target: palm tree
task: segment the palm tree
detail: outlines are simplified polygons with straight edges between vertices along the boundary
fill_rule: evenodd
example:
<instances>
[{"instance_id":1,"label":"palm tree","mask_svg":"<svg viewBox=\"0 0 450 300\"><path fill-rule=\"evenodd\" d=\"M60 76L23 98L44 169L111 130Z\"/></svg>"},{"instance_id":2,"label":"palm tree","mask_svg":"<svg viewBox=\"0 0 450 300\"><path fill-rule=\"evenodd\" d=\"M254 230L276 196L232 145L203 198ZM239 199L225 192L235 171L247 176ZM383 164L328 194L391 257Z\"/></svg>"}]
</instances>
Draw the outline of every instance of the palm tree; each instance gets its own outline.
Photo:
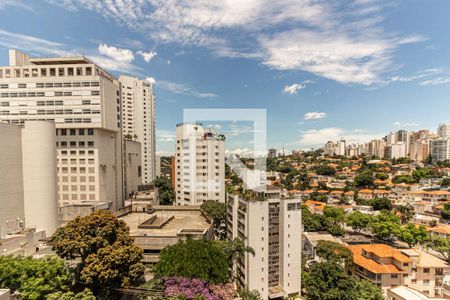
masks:
<instances>
[{"instance_id":1,"label":"palm tree","mask_svg":"<svg viewBox=\"0 0 450 300\"><path fill-rule=\"evenodd\" d=\"M249 289L245 288L243 289L241 289L238 293L242 300L262 300L262 299L258 291L256 290L250 291Z\"/></svg>"}]
</instances>

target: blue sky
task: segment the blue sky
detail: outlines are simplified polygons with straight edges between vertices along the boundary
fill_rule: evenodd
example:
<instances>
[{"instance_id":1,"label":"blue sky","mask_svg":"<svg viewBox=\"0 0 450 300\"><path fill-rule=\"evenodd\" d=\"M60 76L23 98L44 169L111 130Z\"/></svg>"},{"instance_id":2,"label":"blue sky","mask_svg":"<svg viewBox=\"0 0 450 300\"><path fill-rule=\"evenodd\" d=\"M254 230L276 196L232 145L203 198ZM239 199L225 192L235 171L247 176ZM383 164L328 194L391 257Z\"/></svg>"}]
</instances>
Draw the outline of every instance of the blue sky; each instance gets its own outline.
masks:
<instances>
[{"instance_id":1,"label":"blue sky","mask_svg":"<svg viewBox=\"0 0 450 300\"><path fill-rule=\"evenodd\" d=\"M0 0L0 64L7 64L7 48L17 48L37 56L81 54L88 56L115 74L127 73L154 81L157 100L157 148L160 153L172 153L175 124L182 121L183 108L267 108L268 145L275 148L300 149L316 147L331 139L345 138L362 142L397 129L415 130L425 128L435 130L439 122L450 122L450 17L450 1L444 0L335 0L200 0L190 1L168 0L113 0L107 1L85 0ZM231 150L251 148L251 125L217 123L216 129L229 135L227 148Z\"/></svg>"}]
</instances>

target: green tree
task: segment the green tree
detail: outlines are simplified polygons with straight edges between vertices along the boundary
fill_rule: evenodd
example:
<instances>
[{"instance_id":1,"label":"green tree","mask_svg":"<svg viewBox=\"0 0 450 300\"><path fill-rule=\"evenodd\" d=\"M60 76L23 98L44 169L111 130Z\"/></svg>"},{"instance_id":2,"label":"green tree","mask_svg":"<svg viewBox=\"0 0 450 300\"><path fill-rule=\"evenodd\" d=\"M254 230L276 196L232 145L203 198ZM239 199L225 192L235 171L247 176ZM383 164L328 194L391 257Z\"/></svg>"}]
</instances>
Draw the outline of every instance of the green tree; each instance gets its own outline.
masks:
<instances>
[{"instance_id":1,"label":"green tree","mask_svg":"<svg viewBox=\"0 0 450 300\"><path fill-rule=\"evenodd\" d=\"M395 207L395 212L399 215L401 224L405 224L411 220L414 215L414 208L410 205L399 205Z\"/></svg>"},{"instance_id":2,"label":"green tree","mask_svg":"<svg viewBox=\"0 0 450 300\"><path fill-rule=\"evenodd\" d=\"M330 206L325 206L323 214L325 218L327 226L327 231L331 234L335 236L340 236L344 234L343 225L345 221L345 213L343 209L337 208Z\"/></svg>"},{"instance_id":3,"label":"green tree","mask_svg":"<svg viewBox=\"0 0 450 300\"><path fill-rule=\"evenodd\" d=\"M96 300L96 298L93 294L89 289L85 289L85 290L76 294L74 292L70 291L63 293L64 292L59 292L53 293L47 296L46 300Z\"/></svg>"},{"instance_id":4,"label":"green tree","mask_svg":"<svg viewBox=\"0 0 450 300\"><path fill-rule=\"evenodd\" d=\"M172 184L170 180L164 177L157 177L153 182L156 188L158 188L159 200L159 204L162 205L172 205L175 200L175 193Z\"/></svg>"},{"instance_id":5,"label":"green tree","mask_svg":"<svg viewBox=\"0 0 450 300\"><path fill-rule=\"evenodd\" d=\"M432 236L428 242L428 246L432 248L434 250L439 253L445 258L448 263L450 263L450 238L445 238L437 236Z\"/></svg>"},{"instance_id":6,"label":"green tree","mask_svg":"<svg viewBox=\"0 0 450 300\"><path fill-rule=\"evenodd\" d=\"M326 164L322 164L317 167L316 170L315 170L318 175L328 176L332 176L336 174L336 170L332 167Z\"/></svg>"},{"instance_id":7,"label":"green tree","mask_svg":"<svg viewBox=\"0 0 450 300\"><path fill-rule=\"evenodd\" d=\"M374 180L372 172L368 170L367 170L357 175L354 179L354 184L356 187L363 188L369 188L374 186Z\"/></svg>"},{"instance_id":8,"label":"green tree","mask_svg":"<svg viewBox=\"0 0 450 300\"><path fill-rule=\"evenodd\" d=\"M372 233L376 235L379 238L383 240L388 240L386 241L392 240L399 235L400 229L399 218L395 215L387 211L383 211L378 215L374 216L371 221L370 226Z\"/></svg>"},{"instance_id":9,"label":"green tree","mask_svg":"<svg viewBox=\"0 0 450 300\"><path fill-rule=\"evenodd\" d=\"M450 177L446 177L442 179L441 184L442 187L450 187Z\"/></svg>"},{"instance_id":10,"label":"green tree","mask_svg":"<svg viewBox=\"0 0 450 300\"><path fill-rule=\"evenodd\" d=\"M108 297L108 290L121 287L127 287L132 285L142 278L144 273L145 267L141 262L142 258L142 249L134 245L134 240L129 234L129 229L125 222L115 217L110 211L100 210L84 217L78 217L59 229L53 236L50 243L53 249L61 258L73 260L79 259L76 275L78 279L91 289L94 293L100 297Z\"/></svg>"},{"instance_id":11,"label":"green tree","mask_svg":"<svg viewBox=\"0 0 450 300\"><path fill-rule=\"evenodd\" d=\"M251 291L247 289L240 289L238 293L240 298L243 300L262 300L262 298L257 290L253 290Z\"/></svg>"},{"instance_id":12,"label":"green tree","mask_svg":"<svg viewBox=\"0 0 450 300\"><path fill-rule=\"evenodd\" d=\"M380 180L385 180L389 179L389 175L387 175L387 174L383 172L380 172L376 174L376 178Z\"/></svg>"},{"instance_id":13,"label":"green tree","mask_svg":"<svg viewBox=\"0 0 450 300\"><path fill-rule=\"evenodd\" d=\"M302 223L306 232L326 231L326 221L323 215L315 214L311 213L309 210L306 205L302 205Z\"/></svg>"},{"instance_id":14,"label":"green tree","mask_svg":"<svg viewBox=\"0 0 450 300\"><path fill-rule=\"evenodd\" d=\"M355 289L357 291L357 295L356 300L383 300L385 299L380 288L370 282L366 280L360 279L361 280L356 280Z\"/></svg>"},{"instance_id":15,"label":"green tree","mask_svg":"<svg viewBox=\"0 0 450 300\"><path fill-rule=\"evenodd\" d=\"M187 239L189 240L181 241L174 245L166 247L160 252L160 261L153 267L154 274L160 277L169 276L179 276L191 278L197 278L205 280L211 283L224 283L228 282L231 276L229 266L228 257L224 250L219 244L212 241Z\"/></svg>"},{"instance_id":16,"label":"green tree","mask_svg":"<svg viewBox=\"0 0 450 300\"><path fill-rule=\"evenodd\" d=\"M441 212L441 216L443 219L450 220L450 203L446 202L448 203L444 203L444 206Z\"/></svg>"},{"instance_id":17,"label":"green tree","mask_svg":"<svg viewBox=\"0 0 450 300\"><path fill-rule=\"evenodd\" d=\"M355 289L354 282L350 276L345 273L342 267L339 263L332 261L325 261L313 265L305 277L304 281L302 284L306 291L306 300L355 300L357 293Z\"/></svg>"},{"instance_id":18,"label":"green tree","mask_svg":"<svg viewBox=\"0 0 450 300\"><path fill-rule=\"evenodd\" d=\"M411 248L420 243L422 243L426 241L429 237L429 235L425 227L421 226L417 227L413 224L410 223L405 226L400 228L399 235L398 233L398 238L402 241L408 244L409 247Z\"/></svg>"},{"instance_id":19,"label":"green tree","mask_svg":"<svg viewBox=\"0 0 450 300\"><path fill-rule=\"evenodd\" d=\"M209 200L202 203L201 208L204 214L208 217L212 219L214 224L215 234L219 239L224 240L226 237L226 225L227 211L227 207L225 203L221 203L213 200Z\"/></svg>"},{"instance_id":20,"label":"green tree","mask_svg":"<svg viewBox=\"0 0 450 300\"><path fill-rule=\"evenodd\" d=\"M73 277L69 269L66 265L64 261L57 258L37 259L30 257L22 257L0 256L0 288L7 288L20 293L20 299L32 299L37 300L46 299L49 294L59 291L67 292L72 283Z\"/></svg>"},{"instance_id":21,"label":"green tree","mask_svg":"<svg viewBox=\"0 0 450 300\"><path fill-rule=\"evenodd\" d=\"M386 210L392 210L392 204L390 200L386 198L376 198L371 200L370 199L369 203L373 208L373 209L377 211Z\"/></svg>"},{"instance_id":22,"label":"green tree","mask_svg":"<svg viewBox=\"0 0 450 300\"><path fill-rule=\"evenodd\" d=\"M353 255L351 251L346 247L341 244L336 242L323 240L319 240L316 247L316 255L326 260L336 262L349 264L353 263Z\"/></svg>"},{"instance_id":23,"label":"green tree","mask_svg":"<svg viewBox=\"0 0 450 300\"><path fill-rule=\"evenodd\" d=\"M348 216L346 220L346 224L351 227L354 231L355 233L359 233L363 230L368 228L371 220L371 216L367 214L362 213L359 211L355 211L348 215Z\"/></svg>"}]
</instances>

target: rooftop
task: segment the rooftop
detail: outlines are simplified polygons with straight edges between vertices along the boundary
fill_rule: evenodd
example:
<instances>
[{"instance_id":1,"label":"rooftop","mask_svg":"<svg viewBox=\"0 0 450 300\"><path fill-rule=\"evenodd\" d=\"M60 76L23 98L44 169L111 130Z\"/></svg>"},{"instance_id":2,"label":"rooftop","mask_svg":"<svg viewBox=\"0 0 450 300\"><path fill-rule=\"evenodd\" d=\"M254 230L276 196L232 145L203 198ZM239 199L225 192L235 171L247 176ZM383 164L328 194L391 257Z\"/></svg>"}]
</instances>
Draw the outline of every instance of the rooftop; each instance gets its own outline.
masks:
<instances>
[{"instance_id":1,"label":"rooftop","mask_svg":"<svg viewBox=\"0 0 450 300\"><path fill-rule=\"evenodd\" d=\"M405 286L399 286L394 288L390 289L390 292L405 299L412 300L426 300L430 299L437 300L445 300L442 298L431 298L420 292Z\"/></svg>"},{"instance_id":2,"label":"rooftop","mask_svg":"<svg viewBox=\"0 0 450 300\"><path fill-rule=\"evenodd\" d=\"M209 229L211 225L203 215L201 212L199 207L192 209L173 208L169 209L162 207L157 207L156 210L150 213L142 212L136 212L128 213L120 218L125 221L130 228L130 234L133 236L157 236L176 237L180 231L192 230L196 231L201 230L203 231ZM143 227L143 223L146 223Z\"/></svg>"}]
</instances>

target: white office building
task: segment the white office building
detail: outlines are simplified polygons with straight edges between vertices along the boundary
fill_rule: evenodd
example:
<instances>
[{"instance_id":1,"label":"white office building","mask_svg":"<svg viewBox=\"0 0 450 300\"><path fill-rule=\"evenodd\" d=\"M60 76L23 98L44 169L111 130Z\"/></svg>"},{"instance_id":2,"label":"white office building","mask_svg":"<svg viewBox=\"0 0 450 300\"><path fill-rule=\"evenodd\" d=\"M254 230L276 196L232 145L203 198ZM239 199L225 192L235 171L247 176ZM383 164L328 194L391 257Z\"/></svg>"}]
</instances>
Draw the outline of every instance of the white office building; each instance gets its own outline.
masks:
<instances>
[{"instance_id":1,"label":"white office building","mask_svg":"<svg viewBox=\"0 0 450 300\"><path fill-rule=\"evenodd\" d=\"M450 138L450 124L440 124L438 128L437 133L440 137L445 138Z\"/></svg>"},{"instance_id":2,"label":"white office building","mask_svg":"<svg viewBox=\"0 0 450 300\"><path fill-rule=\"evenodd\" d=\"M15 234L26 228L31 228L48 236L52 235L58 227L57 175L56 168L55 126L53 122L41 121L26 121L23 128L19 126L0 122L0 233L0 240L6 236Z\"/></svg>"},{"instance_id":3,"label":"white office building","mask_svg":"<svg viewBox=\"0 0 450 300\"><path fill-rule=\"evenodd\" d=\"M155 138L155 99L153 92L152 84L148 81L139 79L134 77L124 76L119 76L119 81L121 85L122 117L122 127L123 137L128 140L136 141L141 143L141 152L142 178L143 184L149 184L154 180L156 175Z\"/></svg>"},{"instance_id":4,"label":"white office building","mask_svg":"<svg viewBox=\"0 0 450 300\"><path fill-rule=\"evenodd\" d=\"M56 135L58 182L58 197L60 204L77 203L85 201L98 201L109 202L113 210L123 207L123 182L121 122L121 107L120 86L113 76L85 57L31 58L27 55L15 50L9 50L9 66L0 67L0 121L21 125L28 120L44 120L53 121L56 126Z\"/></svg>"},{"instance_id":5,"label":"white office building","mask_svg":"<svg viewBox=\"0 0 450 300\"><path fill-rule=\"evenodd\" d=\"M441 161L450 160L450 139L444 138L437 138L439 139L432 140L430 143L430 151L431 157L433 161Z\"/></svg>"},{"instance_id":6,"label":"white office building","mask_svg":"<svg viewBox=\"0 0 450 300\"><path fill-rule=\"evenodd\" d=\"M182 124L177 124L176 133L175 166L175 182L176 204L181 205L200 205L207 200L212 200L221 202L225 202L225 166L224 139L208 129L205 129L200 123L194 124Z\"/></svg>"},{"instance_id":7,"label":"white office building","mask_svg":"<svg viewBox=\"0 0 450 300\"><path fill-rule=\"evenodd\" d=\"M229 239L239 238L244 241L246 245L254 248L255 254L246 253L243 260L239 260L235 268L237 275L237 283L240 288L246 287L250 290L257 290L264 299L275 299L295 296L300 293L301 281L301 199L290 199L282 197L279 189L270 189L265 192L253 193L246 192L245 195L228 195L227 210L227 232Z\"/></svg>"}]
</instances>

